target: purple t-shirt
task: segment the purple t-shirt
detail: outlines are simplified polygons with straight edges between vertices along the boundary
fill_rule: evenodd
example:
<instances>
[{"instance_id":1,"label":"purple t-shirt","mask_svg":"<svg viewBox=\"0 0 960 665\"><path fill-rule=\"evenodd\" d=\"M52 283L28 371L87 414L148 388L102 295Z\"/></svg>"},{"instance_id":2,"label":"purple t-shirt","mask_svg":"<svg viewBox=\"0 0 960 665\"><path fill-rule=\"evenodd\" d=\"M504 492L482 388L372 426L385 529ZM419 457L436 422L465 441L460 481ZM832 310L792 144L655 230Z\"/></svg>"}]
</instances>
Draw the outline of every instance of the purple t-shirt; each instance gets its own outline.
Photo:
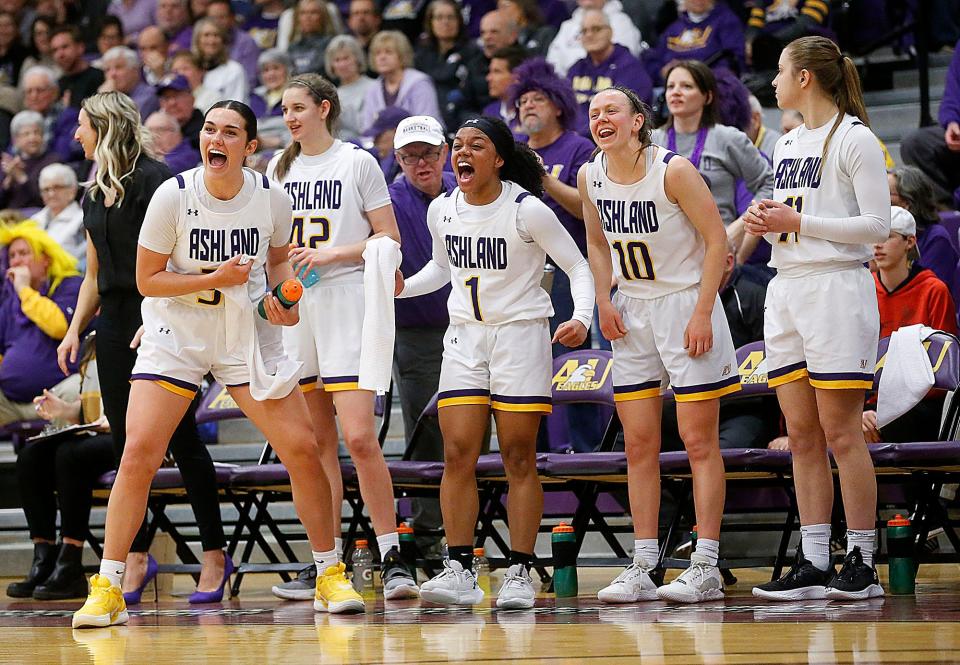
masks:
<instances>
[{"instance_id":1,"label":"purple t-shirt","mask_svg":"<svg viewBox=\"0 0 960 665\"><path fill-rule=\"evenodd\" d=\"M712 11L700 22L694 22L687 13L681 12L676 21L669 25L661 35L658 44L643 53L643 60L652 79L661 83L661 69L672 60L697 60L710 63L711 67L722 66L738 71L743 71L745 58L744 26L734 12L723 3L717 3Z\"/></svg>"},{"instance_id":2,"label":"purple t-shirt","mask_svg":"<svg viewBox=\"0 0 960 665\"><path fill-rule=\"evenodd\" d=\"M917 239L917 248L920 254L920 265L933 271L939 279L949 286L954 284L958 258L957 252L950 240L949 232L942 224L936 223L927 226L923 229L918 228Z\"/></svg>"},{"instance_id":3,"label":"purple t-shirt","mask_svg":"<svg viewBox=\"0 0 960 665\"><path fill-rule=\"evenodd\" d=\"M0 391L12 402L27 403L65 378L57 363L57 348L61 340L51 338L23 313L20 300L9 281L4 280L2 301L0 301L0 353L3 357L0 363ZM56 303L66 317L68 325L73 316L82 279L81 277L68 277L63 280L50 298ZM47 296L49 287L45 284L40 291L41 296ZM76 364L70 364L71 372L76 372Z\"/></svg>"},{"instance_id":4,"label":"purple t-shirt","mask_svg":"<svg viewBox=\"0 0 960 665\"><path fill-rule=\"evenodd\" d=\"M595 147L592 142L572 131L567 131L551 144L534 150L543 160L547 173L557 177L562 183L576 188L578 171L583 164L590 160ZM582 254L586 255L586 238L584 222L572 215L550 196L545 194L543 200L555 213L561 223L574 239Z\"/></svg>"},{"instance_id":5,"label":"purple t-shirt","mask_svg":"<svg viewBox=\"0 0 960 665\"><path fill-rule=\"evenodd\" d=\"M402 174L387 187L389 192L401 237L402 255L401 272L406 279L420 271L432 258L432 238L426 223L428 208L433 199L412 185ZM396 328L413 328L424 327L445 328L449 323L447 304L451 288L449 284L435 292L412 298L399 299L395 301ZM451 173L445 171L442 175L443 192L456 188L456 177Z\"/></svg>"},{"instance_id":6,"label":"purple t-shirt","mask_svg":"<svg viewBox=\"0 0 960 665\"><path fill-rule=\"evenodd\" d=\"M567 74L575 93L578 105L578 112L575 131L586 137L590 136L588 111L591 98L598 92L614 85L621 85L633 90L647 103L651 103L652 93L652 80L640 60L631 54L627 48L619 44L614 44L613 50L610 56L599 64L595 64L589 55L575 63L570 69Z\"/></svg>"}]
</instances>

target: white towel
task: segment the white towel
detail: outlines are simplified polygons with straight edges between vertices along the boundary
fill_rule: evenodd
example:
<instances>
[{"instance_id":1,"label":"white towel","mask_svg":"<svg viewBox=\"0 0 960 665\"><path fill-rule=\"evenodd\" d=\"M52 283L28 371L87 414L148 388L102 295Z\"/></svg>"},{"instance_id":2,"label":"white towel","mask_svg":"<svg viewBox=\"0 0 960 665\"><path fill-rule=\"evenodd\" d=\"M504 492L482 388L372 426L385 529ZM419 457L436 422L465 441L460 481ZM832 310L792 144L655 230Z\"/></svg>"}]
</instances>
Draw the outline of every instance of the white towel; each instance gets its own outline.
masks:
<instances>
[{"instance_id":1,"label":"white towel","mask_svg":"<svg viewBox=\"0 0 960 665\"><path fill-rule=\"evenodd\" d=\"M926 350L922 344L936 330L920 324L899 328L891 336L878 389L877 416L878 426L882 428L911 409L922 400L934 384L934 373Z\"/></svg>"},{"instance_id":2,"label":"white towel","mask_svg":"<svg viewBox=\"0 0 960 665\"><path fill-rule=\"evenodd\" d=\"M358 384L360 389L374 391L378 394L384 394L389 388L391 379L395 336L395 313L394 306L395 274L401 262L400 245L391 238L384 236L367 242L362 256L364 260L364 317L362 329Z\"/></svg>"},{"instance_id":3,"label":"white towel","mask_svg":"<svg viewBox=\"0 0 960 665\"><path fill-rule=\"evenodd\" d=\"M250 394L257 401L283 398L290 394L298 384L301 375L302 363L284 357L277 363L276 372L270 372L264 362L257 330L257 318L256 305L250 299L247 283L231 287L219 289L225 297L226 319L227 326L226 339L228 353L238 350L245 351L247 364L250 371Z\"/></svg>"}]
</instances>

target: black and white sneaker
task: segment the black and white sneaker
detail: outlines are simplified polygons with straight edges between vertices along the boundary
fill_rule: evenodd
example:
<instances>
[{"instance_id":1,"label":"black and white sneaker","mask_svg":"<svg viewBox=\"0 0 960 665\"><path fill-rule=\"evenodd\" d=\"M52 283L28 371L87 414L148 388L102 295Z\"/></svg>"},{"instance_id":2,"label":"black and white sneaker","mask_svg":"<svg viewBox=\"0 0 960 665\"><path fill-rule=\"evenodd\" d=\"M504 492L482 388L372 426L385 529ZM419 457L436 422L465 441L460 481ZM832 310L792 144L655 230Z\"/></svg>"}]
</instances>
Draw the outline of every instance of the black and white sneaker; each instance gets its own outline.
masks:
<instances>
[{"instance_id":1,"label":"black and white sneaker","mask_svg":"<svg viewBox=\"0 0 960 665\"><path fill-rule=\"evenodd\" d=\"M830 600L861 600L884 596L884 591L879 582L876 569L865 564L859 547L855 547L847 555L840 570L826 588L826 598Z\"/></svg>"},{"instance_id":2,"label":"black and white sneaker","mask_svg":"<svg viewBox=\"0 0 960 665\"><path fill-rule=\"evenodd\" d=\"M825 572L820 570L804 557L802 547L798 545L794 565L779 579L754 587L752 593L756 597L768 600L781 601L813 600L826 598L826 589L836 573L835 568L831 564Z\"/></svg>"},{"instance_id":3,"label":"black and white sneaker","mask_svg":"<svg viewBox=\"0 0 960 665\"><path fill-rule=\"evenodd\" d=\"M312 563L300 570L296 579L272 587L272 592L276 597L288 600L314 600L316 590L317 572L315 563Z\"/></svg>"},{"instance_id":4,"label":"black and white sneaker","mask_svg":"<svg viewBox=\"0 0 960 665\"><path fill-rule=\"evenodd\" d=\"M393 547L384 557L381 566L381 578L383 585L384 599L391 600L419 597L419 588L403 560L397 548Z\"/></svg>"}]
</instances>

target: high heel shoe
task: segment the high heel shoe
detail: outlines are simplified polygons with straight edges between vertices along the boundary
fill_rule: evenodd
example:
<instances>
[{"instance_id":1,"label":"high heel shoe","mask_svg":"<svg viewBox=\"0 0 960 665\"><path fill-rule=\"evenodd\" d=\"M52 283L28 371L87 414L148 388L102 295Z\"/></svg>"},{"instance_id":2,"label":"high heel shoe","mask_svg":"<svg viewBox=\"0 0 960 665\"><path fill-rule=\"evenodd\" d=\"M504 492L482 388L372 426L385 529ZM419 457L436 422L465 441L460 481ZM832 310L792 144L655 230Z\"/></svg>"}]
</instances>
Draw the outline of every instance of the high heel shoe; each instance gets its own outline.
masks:
<instances>
[{"instance_id":1,"label":"high heel shoe","mask_svg":"<svg viewBox=\"0 0 960 665\"><path fill-rule=\"evenodd\" d=\"M224 594L224 590L230 576L235 570L234 564L229 554L224 552L224 571L221 583L218 588L212 591L196 591L188 597L188 602L192 604L217 603L222 601Z\"/></svg>"},{"instance_id":2,"label":"high heel shoe","mask_svg":"<svg viewBox=\"0 0 960 665\"><path fill-rule=\"evenodd\" d=\"M155 581L159 568L157 561L148 552L147 569L145 575L139 587L132 591L123 593L124 602L128 605L139 604L143 593L145 589L151 581Z\"/></svg>"}]
</instances>

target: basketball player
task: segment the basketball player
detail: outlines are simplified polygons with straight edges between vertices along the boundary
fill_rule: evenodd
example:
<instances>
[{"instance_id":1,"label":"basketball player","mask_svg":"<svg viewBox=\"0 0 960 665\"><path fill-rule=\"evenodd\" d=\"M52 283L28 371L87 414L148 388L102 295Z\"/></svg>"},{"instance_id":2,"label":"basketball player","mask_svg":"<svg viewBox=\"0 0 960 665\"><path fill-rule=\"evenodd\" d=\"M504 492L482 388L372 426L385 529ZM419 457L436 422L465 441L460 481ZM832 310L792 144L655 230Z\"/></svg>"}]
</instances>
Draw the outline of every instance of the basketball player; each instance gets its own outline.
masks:
<instances>
[{"instance_id":1,"label":"basketball player","mask_svg":"<svg viewBox=\"0 0 960 665\"><path fill-rule=\"evenodd\" d=\"M509 486L508 516L511 546L509 565L496 605L504 609L532 608L535 594L529 572L543 508L543 495L536 468L536 438L542 415L551 411L551 339L549 333L550 297L540 286L547 253L570 278L574 309L572 318L559 326L553 340L574 348L584 341L592 319L593 286L588 263L553 211L542 202L544 168L528 145L516 143L508 127L500 119L484 116L464 122L455 135L451 158L458 187L431 202L426 221L433 237L433 259L407 282L399 297L413 297L434 291L449 282L453 287L447 304L451 322L445 337L439 391L439 418L444 441L445 466L441 484L441 505L449 554L441 573L421 586L421 599L444 604L477 604L484 598L472 568L474 527L479 513L475 469L492 409L496 421L498 441Z\"/></svg>"},{"instance_id":2,"label":"basketball player","mask_svg":"<svg viewBox=\"0 0 960 665\"><path fill-rule=\"evenodd\" d=\"M614 357L614 394L626 442L629 496L635 536L635 561L597 596L602 602L623 603L661 599L691 603L723 598L722 581L717 565L725 491L724 469L719 447L719 397L740 390L735 351L718 292L727 255L726 235L717 206L701 175L687 159L650 142L649 109L632 90L616 86L598 93L589 104L590 129L600 152L578 172L578 186L584 205L589 257L595 280L601 331L612 342ZM659 454L662 395L668 380L676 397L679 431L691 464L698 536L690 567L673 582L658 589L648 574L660 560L657 539L660 492ZM619 290L612 303L608 288L614 273Z\"/></svg>"},{"instance_id":3,"label":"basketball player","mask_svg":"<svg viewBox=\"0 0 960 665\"><path fill-rule=\"evenodd\" d=\"M869 127L856 67L831 40L821 37L804 37L789 43L779 59L779 71L773 82L780 109L800 111L804 122L779 139L774 150L775 196L750 207L744 218L748 233L764 236L772 245L771 265L779 271L768 287L765 311L765 341L769 385L775 388L787 424L801 525L801 541L793 567L781 579L754 588L755 596L776 600L869 598L883 595L873 563L877 493L875 473L861 427L864 391L872 386L879 334L879 314L872 276L863 264L871 258L872 244L884 242L889 236L891 206L881 147ZM847 529L847 554L841 570L836 575L830 559L830 525L834 491L828 447L838 465Z\"/></svg>"},{"instance_id":4,"label":"basketball player","mask_svg":"<svg viewBox=\"0 0 960 665\"><path fill-rule=\"evenodd\" d=\"M288 196L264 177L242 167L244 159L256 150L256 119L249 107L235 100L215 103L206 114L200 138L203 165L164 182L151 199L140 234L137 265L137 287L146 297L143 304L144 334L133 371L125 449L108 504L104 551L99 574L91 577L88 601L73 617L73 628L123 624L129 619L120 589L125 556L145 510L150 483L164 456L170 437L208 370L225 386L243 411L269 439L289 471L295 505L306 530L320 575L314 608L332 612L363 611L363 601L346 579L334 549L329 487L323 473L305 403L295 387L299 374L294 370L284 385L281 374L282 345L277 325L290 326L298 321L298 309L285 310L272 295L265 301L268 322L256 315L256 304L272 285L292 276L287 257L291 211ZM260 401L252 395L252 382L272 381L273 398ZM248 358L259 356L265 368L277 367L275 375L262 376L250 367Z\"/></svg>"},{"instance_id":5,"label":"basketball player","mask_svg":"<svg viewBox=\"0 0 960 665\"><path fill-rule=\"evenodd\" d=\"M400 557L392 481L381 451L374 424L374 393L358 387L364 305L362 256L367 240L386 235L399 242L399 233L384 177L375 158L357 146L334 139L331 132L341 112L335 86L317 74L304 74L291 79L283 93L282 108L293 142L269 163L266 175L282 184L294 203L290 258L301 275L314 270L320 281L306 290L301 301L301 323L284 331L284 345L304 366L301 383L313 421L326 475L332 488L331 515L339 525L343 495L338 456L338 440L334 408L342 430L345 444L357 470L361 494L372 519L382 563L381 571L385 599L416 597L419 589Z\"/></svg>"}]
</instances>

